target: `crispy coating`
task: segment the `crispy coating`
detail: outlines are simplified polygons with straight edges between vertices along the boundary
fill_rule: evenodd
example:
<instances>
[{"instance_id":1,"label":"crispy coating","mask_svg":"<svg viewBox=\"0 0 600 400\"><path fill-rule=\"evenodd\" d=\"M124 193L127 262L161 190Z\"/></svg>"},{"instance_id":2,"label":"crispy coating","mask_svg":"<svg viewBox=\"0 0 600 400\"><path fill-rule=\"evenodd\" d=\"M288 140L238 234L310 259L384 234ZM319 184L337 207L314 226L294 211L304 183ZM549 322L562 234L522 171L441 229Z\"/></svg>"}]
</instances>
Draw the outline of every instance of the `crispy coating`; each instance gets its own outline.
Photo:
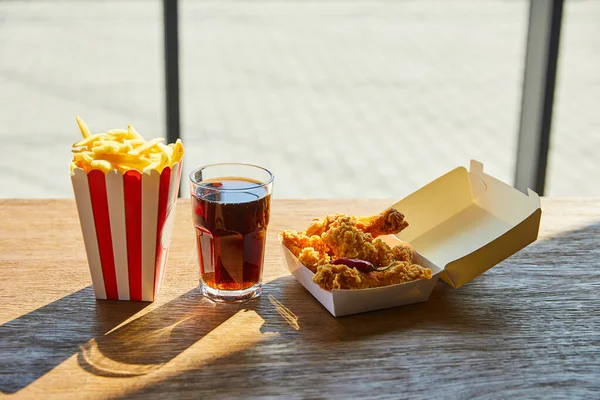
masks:
<instances>
[{"instance_id":1,"label":"crispy coating","mask_svg":"<svg viewBox=\"0 0 600 400\"><path fill-rule=\"evenodd\" d=\"M334 289L348 289L353 288L357 289L364 288L364 275L354 268L350 268L345 265L339 265L327 264L318 267L313 279L313 281L325 290L330 291Z\"/></svg>"},{"instance_id":2,"label":"crispy coating","mask_svg":"<svg viewBox=\"0 0 600 400\"><path fill-rule=\"evenodd\" d=\"M378 238L372 242L376 249L378 255L377 259L377 263L373 263L373 265L378 266L387 266L391 264L396 258L392 248L386 243L382 240Z\"/></svg>"},{"instance_id":3,"label":"crispy coating","mask_svg":"<svg viewBox=\"0 0 600 400\"><path fill-rule=\"evenodd\" d=\"M329 250L320 237L315 235L311 236L307 235L302 232L296 232L287 230L282 232L282 240L284 245L297 257L304 248L310 247L317 251L327 253Z\"/></svg>"},{"instance_id":4,"label":"crispy coating","mask_svg":"<svg viewBox=\"0 0 600 400\"><path fill-rule=\"evenodd\" d=\"M321 237L324 243L330 247L336 257L340 257L360 259L371 262L377 261L378 257L376 249L374 245L372 236L361 231L356 226L356 220L351 217L344 216L337 219Z\"/></svg>"},{"instance_id":5,"label":"crispy coating","mask_svg":"<svg viewBox=\"0 0 600 400\"><path fill-rule=\"evenodd\" d=\"M308 268L314 273L316 272L319 265L329 264L331 260L330 256L325 253L317 251L311 247L306 248L302 249L298 256L299 261Z\"/></svg>"},{"instance_id":6,"label":"crispy coating","mask_svg":"<svg viewBox=\"0 0 600 400\"><path fill-rule=\"evenodd\" d=\"M407 244L400 244L392 248L393 257L395 260L402 261L412 262L412 261L414 257L414 250Z\"/></svg>"},{"instance_id":7,"label":"crispy coating","mask_svg":"<svg viewBox=\"0 0 600 400\"><path fill-rule=\"evenodd\" d=\"M332 224L336 222L340 218L348 218L346 215L338 213L336 214L314 219L309 226L306 231L306 235L311 236L315 235L320 236L328 230ZM349 218L354 218L353 216Z\"/></svg>"},{"instance_id":8,"label":"crispy coating","mask_svg":"<svg viewBox=\"0 0 600 400\"><path fill-rule=\"evenodd\" d=\"M391 208L379 214L368 217L356 217L344 215L339 213L321 218L314 219L306 230L306 235L311 236L316 235L320 236L328 230L335 223L342 219L346 220L350 219L356 222L358 228L365 233L370 233L373 238L383 235L395 234L400 232L408 226L408 222L404 220L404 215L397 210Z\"/></svg>"},{"instance_id":9,"label":"crispy coating","mask_svg":"<svg viewBox=\"0 0 600 400\"><path fill-rule=\"evenodd\" d=\"M383 271L372 271L367 274L366 282L369 287L375 287L384 286L424 279L431 279L432 275L432 271L419 265L404 261L396 261L391 267Z\"/></svg>"},{"instance_id":10,"label":"crispy coating","mask_svg":"<svg viewBox=\"0 0 600 400\"><path fill-rule=\"evenodd\" d=\"M332 251L336 258L346 258L359 259L371 262L374 266L387 266L393 261L394 255L390 246L380 239L373 239L370 233L365 233L357 227L356 219L347 216L338 218L322 236L322 240Z\"/></svg>"},{"instance_id":11,"label":"crispy coating","mask_svg":"<svg viewBox=\"0 0 600 400\"><path fill-rule=\"evenodd\" d=\"M397 234L408 226L408 222L404 220L404 215L397 210L392 208L389 209L372 217L359 217L357 220L357 227L364 232L370 234L375 238L382 235Z\"/></svg>"},{"instance_id":12,"label":"crispy coating","mask_svg":"<svg viewBox=\"0 0 600 400\"><path fill-rule=\"evenodd\" d=\"M396 284L421 279L432 279L432 270L413 263L414 251L410 245L404 243L391 247L377 236L397 233L408 226L402 213L394 209L389 209L373 217L355 217L342 214L337 214L313 220L305 232L283 231L282 236L284 245L308 268L314 273L313 281L325 290L342 289L362 289ZM331 265L331 260L338 258L365 259L381 271L363 272L345 265Z\"/></svg>"},{"instance_id":13,"label":"crispy coating","mask_svg":"<svg viewBox=\"0 0 600 400\"><path fill-rule=\"evenodd\" d=\"M334 289L361 289L385 286L417 280L424 279L431 279L432 273L429 268L425 268L419 265L403 261L396 261L391 267L383 271L374 271L367 273L362 273L355 269L344 265L339 265L325 264L318 267L312 281L325 290L330 291Z\"/></svg>"}]
</instances>

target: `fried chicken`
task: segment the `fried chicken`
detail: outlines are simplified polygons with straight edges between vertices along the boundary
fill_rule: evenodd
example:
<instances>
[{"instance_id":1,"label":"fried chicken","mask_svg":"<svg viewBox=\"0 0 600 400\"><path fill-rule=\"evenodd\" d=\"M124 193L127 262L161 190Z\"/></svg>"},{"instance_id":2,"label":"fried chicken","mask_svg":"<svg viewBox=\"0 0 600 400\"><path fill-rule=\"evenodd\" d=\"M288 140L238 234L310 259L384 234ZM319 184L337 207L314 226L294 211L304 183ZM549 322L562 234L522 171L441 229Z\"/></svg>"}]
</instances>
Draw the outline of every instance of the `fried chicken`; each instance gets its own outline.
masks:
<instances>
[{"instance_id":1,"label":"fried chicken","mask_svg":"<svg viewBox=\"0 0 600 400\"><path fill-rule=\"evenodd\" d=\"M375 237L399 232L408 226L403 214L394 209L390 209L371 217L355 217L342 214L336 214L313 220L305 232L284 231L282 235L284 245L308 268L314 273L313 281L325 290L342 289L360 289L390 285L421 279L430 279L432 275L431 269L412 263L415 251L407 244L400 244L392 248L384 241ZM332 260L340 258L358 259L370 262L377 270L369 272L363 272L343 264L331 264Z\"/></svg>"},{"instance_id":2,"label":"fried chicken","mask_svg":"<svg viewBox=\"0 0 600 400\"><path fill-rule=\"evenodd\" d=\"M332 251L336 258L348 258L365 260L376 266L385 266L390 264L395 259L391 247L380 239L373 239L372 235L364 232L358 228L356 220L351 217L339 217L321 237L323 241Z\"/></svg>"},{"instance_id":3,"label":"fried chicken","mask_svg":"<svg viewBox=\"0 0 600 400\"><path fill-rule=\"evenodd\" d=\"M392 208L391 208L377 215L370 217L359 217L357 220L357 226L361 231L371 234L373 238L384 235L394 234L398 233L407 227L408 227L408 222L404 220L404 215L397 210Z\"/></svg>"},{"instance_id":4,"label":"fried chicken","mask_svg":"<svg viewBox=\"0 0 600 400\"><path fill-rule=\"evenodd\" d=\"M282 242L297 258L302 250L302 249L310 247L317 251L326 253L330 251L327 247L322 240L320 236L314 235L310 236L302 232L296 232L287 230L282 232Z\"/></svg>"},{"instance_id":5,"label":"fried chicken","mask_svg":"<svg viewBox=\"0 0 600 400\"><path fill-rule=\"evenodd\" d=\"M421 279L431 279L432 275L432 271L419 265L403 261L396 261L391 267L383 271L374 271L367 273L362 273L355 269L344 265L339 265L325 264L318 267L312 281L325 290L330 291L334 289L360 289L378 287L408 282Z\"/></svg>"},{"instance_id":6,"label":"fried chicken","mask_svg":"<svg viewBox=\"0 0 600 400\"><path fill-rule=\"evenodd\" d=\"M330 256L326 253L320 252L311 247L306 248L302 249L298 256L299 261L308 268L314 273L317 271L317 267L320 265L328 264L331 260Z\"/></svg>"},{"instance_id":7,"label":"fried chicken","mask_svg":"<svg viewBox=\"0 0 600 400\"><path fill-rule=\"evenodd\" d=\"M397 210L391 208L381 213L368 217L350 217L343 214L336 214L313 220L306 231L306 235L311 236L316 235L320 236L328 230L335 223L341 219L350 219L356 222L359 229L365 233L370 233L373 238L383 235L395 234L400 232L408 226L408 222L405 222L404 215Z\"/></svg>"},{"instance_id":8,"label":"fried chicken","mask_svg":"<svg viewBox=\"0 0 600 400\"><path fill-rule=\"evenodd\" d=\"M339 265L327 264L318 267L316 272L313 278L313 282L320 286L324 290L329 291L336 289L348 289L352 288L359 289L364 287L364 274L354 268L350 268L345 265Z\"/></svg>"},{"instance_id":9,"label":"fried chicken","mask_svg":"<svg viewBox=\"0 0 600 400\"><path fill-rule=\"evenodd\" d=\"M395 260L402 261L412 262L412 261L414 257L414 250L407 244L400 244L392 248L393 257Z\"/></svg>"},{"instance_id":10,"label":"fried chicken","mask_svg":"<svg viewBox=\"0 0 600 400\"><path fill-rule=\"evenodd\" d=\"M431 279L432 275L431 269L423 267L419 265L404 261L396 261L391 267L382 271L373 271L366 274L367 287L375 287L384 286L424 279Z\"/></svg>"},{"instance_id":11,"label":"fried chicken","mask_svg":"<svg viewBox=\"0 0 600 400\"><path fill-rule=\"evenodd\" d=\"M306 231L306 235L311 236L315 235L320 236L324 233L330 228L331 224L335 223L339 218L349 218L345 214L338 213L333 215L329 215L322 218L317 218L313 220L309 226ZM356 217L349 217L354 218Z\"/></svg>"}]
</instances>

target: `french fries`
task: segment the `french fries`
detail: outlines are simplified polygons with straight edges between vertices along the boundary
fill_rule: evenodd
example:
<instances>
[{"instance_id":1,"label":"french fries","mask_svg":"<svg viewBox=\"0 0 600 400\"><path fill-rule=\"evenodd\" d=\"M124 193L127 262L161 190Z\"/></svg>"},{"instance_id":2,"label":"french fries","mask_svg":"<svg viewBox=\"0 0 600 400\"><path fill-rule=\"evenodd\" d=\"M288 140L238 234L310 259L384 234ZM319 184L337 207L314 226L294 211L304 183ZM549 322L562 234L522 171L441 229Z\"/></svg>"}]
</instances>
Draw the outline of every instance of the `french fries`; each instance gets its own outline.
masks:
<instances>
[{"instance_id":1,"label":"french fries","mask_svg":"<svg viewBox=\"0 0 600 400\"><path fill-rule=\"evenodd\" d=\"M162 143L165 139L155 139L147 141L130 125L125 129L112 129L104 133L92 134L87 125L80 117L75 117L83 138L72 146L73 158L70 165L71 172L77 168L81 168L88 172L94 169L101 170L105 173L112 170L117 170L124 173L130 170L136 170L143 173L155 170L160 174L165 167L172 167L177 162L181 162L184 152L184 148L180 139L173 144L166 145Z\"/></svg>"}]
</instances>

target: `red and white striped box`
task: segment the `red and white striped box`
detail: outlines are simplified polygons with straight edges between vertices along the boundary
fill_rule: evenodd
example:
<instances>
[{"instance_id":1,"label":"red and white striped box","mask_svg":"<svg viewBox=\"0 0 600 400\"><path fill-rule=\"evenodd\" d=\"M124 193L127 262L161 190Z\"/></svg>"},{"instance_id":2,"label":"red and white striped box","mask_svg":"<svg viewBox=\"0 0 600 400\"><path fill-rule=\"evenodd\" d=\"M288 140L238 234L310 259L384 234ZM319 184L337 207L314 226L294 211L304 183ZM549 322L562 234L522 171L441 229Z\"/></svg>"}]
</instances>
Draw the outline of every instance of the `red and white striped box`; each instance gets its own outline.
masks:
<instances>
[{"instance_id":1,"label":"red and white striped box","mask_svg":"<svg viewBox=\"0 0 600 400\"><path fill-rule=\"evenodd\" d=\"M82 169L74 169L71 173L71 177L96 299L147 301L154 301L164 278L171 237L182 167L180 163L175 163L172 168L166 167L160 174L155 170L143 173L133 170L122 173L116 170L105 173L100 170L92 170L87 173Z\"/></svg>"}]
</instances>

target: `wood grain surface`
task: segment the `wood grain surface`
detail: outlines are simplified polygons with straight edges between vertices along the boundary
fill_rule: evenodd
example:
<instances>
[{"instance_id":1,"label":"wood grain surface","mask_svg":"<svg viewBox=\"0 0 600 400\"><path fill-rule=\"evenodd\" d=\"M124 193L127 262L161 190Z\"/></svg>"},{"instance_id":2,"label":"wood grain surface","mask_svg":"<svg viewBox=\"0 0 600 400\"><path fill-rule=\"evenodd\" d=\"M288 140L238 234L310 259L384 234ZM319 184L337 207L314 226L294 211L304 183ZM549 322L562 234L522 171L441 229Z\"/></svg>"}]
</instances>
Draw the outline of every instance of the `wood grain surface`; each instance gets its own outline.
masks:
<instances>
[{"instance_id":1,"label":"wood grain surface","mask_svg":"<svg viewBox=\"0 0 600 400\"><path fill-rule=\"evenodd\" d=\"M75 204L68 200L0 200L0 396L12 398L215 398L280 396L288 398L411 397L450 398L600 398L600 199L542 199L543 215L539 240L457 291L439 282L428 302L335 319L285 271L276 236L282 229L303 229L312 217L335 212L370 215L393 203L385 200L279 200L273 201L262 298L242 305L216 305L200 296L189 202L180 199L165 283L155 304L94 300Z\"/></svg>"}]
</instances>

